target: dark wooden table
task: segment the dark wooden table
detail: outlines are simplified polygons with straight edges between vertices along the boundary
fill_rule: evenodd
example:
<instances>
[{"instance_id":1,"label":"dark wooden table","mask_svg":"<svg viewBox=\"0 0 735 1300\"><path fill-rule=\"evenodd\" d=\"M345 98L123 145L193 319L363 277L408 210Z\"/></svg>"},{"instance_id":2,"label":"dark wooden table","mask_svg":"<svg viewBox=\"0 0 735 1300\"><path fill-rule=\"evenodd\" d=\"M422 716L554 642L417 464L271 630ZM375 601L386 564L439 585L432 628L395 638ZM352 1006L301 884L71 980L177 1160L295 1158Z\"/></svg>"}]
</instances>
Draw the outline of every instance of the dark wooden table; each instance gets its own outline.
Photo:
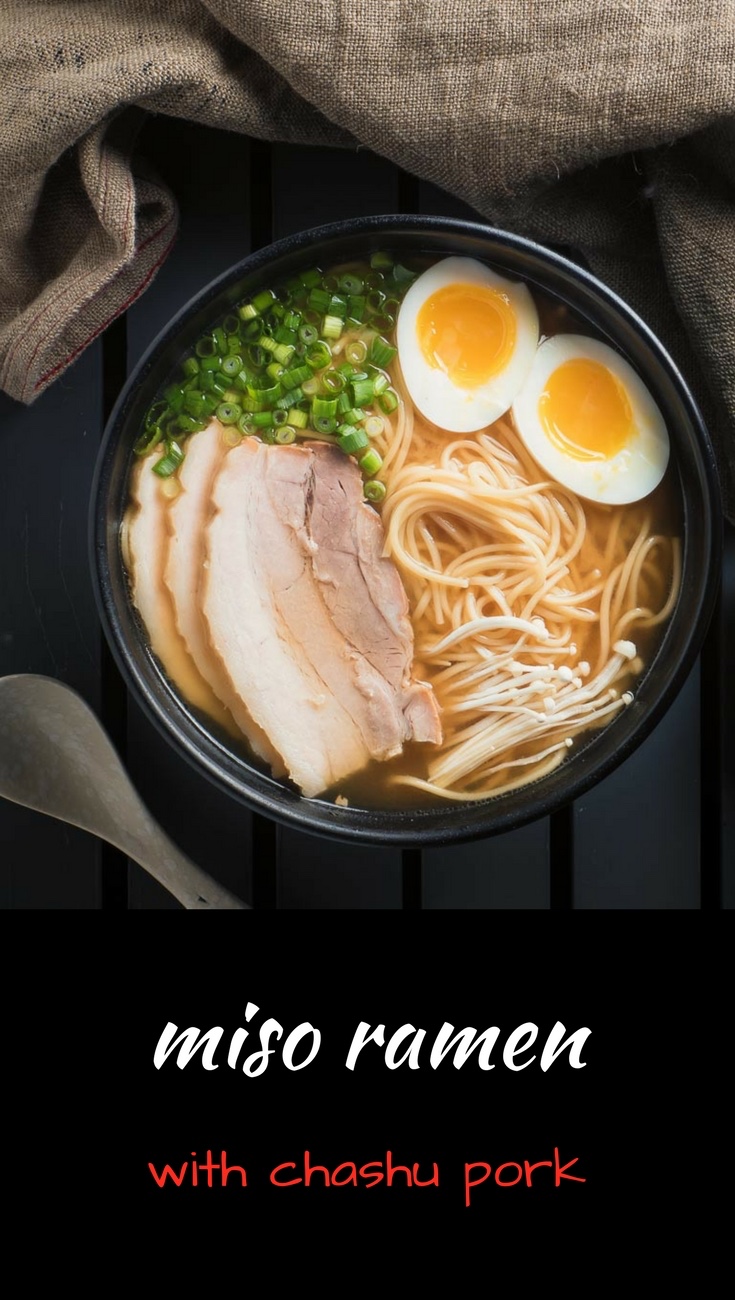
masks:
<instances>
[{"instance_id":1,"label":"dark wooden table","mask_svg":"<svg viewBox=\"0 0 735 1300\"><path fill-rule=\"evenodd\" d=\"M0 674L30 672L56 676L76 688L98 712L151 811L190 856L260 909L717 909L735 903L735 531L728 529L721 598L702 655L676 701L653 734L621 768L570 808L511 833L463 846L417 853L345 846L274 825L215 790L169 748L126 692L102 636L93 599L87 559L88 498L101 431L127 371L170 316L204 284L256 248L286 234L332 220L366 214L415 212L477 217L456 200L367 153L265 145L232 135L158 118L146 126L140 146L170 184L181 205L180 235L152 286L33 407L25 408L0 395L0 557ZM133 863L84 833L0 800L0 885L4 909L161 909L178 906Z\"/></svg>"}]
</instances>

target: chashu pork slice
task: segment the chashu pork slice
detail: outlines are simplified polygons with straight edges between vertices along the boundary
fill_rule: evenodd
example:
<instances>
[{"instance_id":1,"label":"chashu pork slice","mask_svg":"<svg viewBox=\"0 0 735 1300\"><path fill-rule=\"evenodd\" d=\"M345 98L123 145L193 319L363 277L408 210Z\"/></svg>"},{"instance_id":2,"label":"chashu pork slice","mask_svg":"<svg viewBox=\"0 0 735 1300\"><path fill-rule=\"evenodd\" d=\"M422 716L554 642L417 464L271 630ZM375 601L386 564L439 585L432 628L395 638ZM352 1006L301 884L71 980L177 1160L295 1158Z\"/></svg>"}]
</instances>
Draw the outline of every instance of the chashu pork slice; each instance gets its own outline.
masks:
<instances>
[{"instance_id":1,"label":"chashu pork slice","mask_svg":"<svg viewBox=\"0 0 735 1300\"><path fill-rule=\"evenodd\" d=\"M321 580L314 560L320 549L312 534L312 514L319 479L332 449L321 444L275 447L248 441L226 454L214 485L215 514L208 529L208 564L202 602L212 641L238 694L284 758L290 776L311 797L365 766L370 758L386 759L400 752L404 741L417 733L411 722L411 689L395 666L391 679L379 670L354 639L346 635L333 616L328 598L333 583ZM369 511L361 499L361 478L357 466L339 453L347 477L355 475L359 489L358 508ZM405 610L405 594L397 577Z\"/></svg>"},{"instance_id":2,"label":"chashu pork slice","mask_svg":"<svg viewBox=\"0 0 735 1300\"><path fill-rule=\"evenodd\" d=\"M201 593L205 567L205 530L212 512L212 490L215 477L228 448L223 438L223 426L214 419L207 428L192 435L186 442L186 455L179 473L180 492L168 508L169 539L163 578L172 598L177 628L198 671L220 701L228 710L258 756L270 764L276 776L285 771L281 758L233 688L219 657L212 648L201 605Z\"/></svg>"},{"instance_id":3,"label":"chashu pork slice","mask_svg":"<svg viewBox=\"0 0 735 1300\"><path fill-rule=\"evenodd\" d=\"M370 756L358 726L319 672L315 670L278 607L278 597L302 579L306 566L290 530L272 509L264 479L270 454L281 450L248 440L226 454L212 490L216 511L208 527L208 561L203 590L203 607L212 642L236 691L284 759L289 774L308 797L317 795L348 775L363 768ZM296 448L283 448L296 454L288 459L308 471L311 455ZM327 635L335 640L334 628Z\"/></svg>"},{"instance_id":4,"label":"chashu pork slice","mask_svg":"<svg viewBox=\"0 0 735 1300\"><path fill-rule=\"evenodd\" d=\"M131 581L131 596L148 634L152 650L159 659L168 675L191 704L212 716L217 722L232 733L236 730L231 718L197 669L177 628L172 600L163 578L165 560L169 543L168 522L169 503L161 492L162 480L151 469L161 453L157 451L143 458L133 471L131 483L131 504L125 518L123 533L123 545Z\"/></svg>"},{"instance_id":5,"label":"chashu pork slice","mask_svg":"<svg viewBox=\"0 0 735 1300\"><path fill-rule=\"evenodd\" d=\"M314 477L309 526L314 570L322 586L322 597L337 628L394 690L396 704L403 714L403 738L439 744L443 738L439 710L432 686L412 678L414 642L406 593L394 563L383 555L384 529L378 513L363 500L363 479L354 461L332 445L311 443L319 467Z\"/></svg>"}]
</instances>

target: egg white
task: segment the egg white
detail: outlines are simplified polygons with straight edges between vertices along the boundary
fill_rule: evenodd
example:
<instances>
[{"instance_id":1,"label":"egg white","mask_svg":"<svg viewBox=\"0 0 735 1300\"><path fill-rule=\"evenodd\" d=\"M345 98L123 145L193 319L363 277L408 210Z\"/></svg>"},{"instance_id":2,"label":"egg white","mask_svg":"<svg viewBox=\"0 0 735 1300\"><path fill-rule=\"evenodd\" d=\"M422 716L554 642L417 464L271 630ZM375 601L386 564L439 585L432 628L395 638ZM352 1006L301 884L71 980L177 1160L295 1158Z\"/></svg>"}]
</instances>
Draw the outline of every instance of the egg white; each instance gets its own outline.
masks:
<instances>
[{"instance_id":1,"label":"egg white","mask_svg":"<svg viewBox=\"0 0 735 1300\"><path fill-rule=\"evenodd\" d=\"M628 362L610 347L600 341L579 335L557 335L546 340L539 346L526 382L513 403L512 414L517 429L529 451L550 476L582 497L607 504L627 504L647 496L660 482L666 470L670 454L669 439L663 417L647 388ZM625 446L615 455L606 459L581 460L567 454L551 441L538 415L539 402L551 375L562 364L577 358L595 361L607 368L624 388L631 407L633 430Z\"/></svg>"},{"instance_id":2,"label":"egg white","mask_svg":"<svg viewBox=\"0 0 735 1300\"><path fill-rule=\"evenodd\" d=\"M447 257L421 274L407 292L399 311L396 337L399 359L406 387L415 405L424 417L437 426L452 432L472 432L487 426L507 412L529 373L537 347L539 332L538 314L529 290L524 284L504 279L473 258ZM425 301L440 289L457 284L478 284L490 287L506 297L515 317L516 335L513 351L506 365L482 385L471 388L459 387L443 370L428 363L423 354L417 331L417 316Z\"/></svg>"}]
</instances>

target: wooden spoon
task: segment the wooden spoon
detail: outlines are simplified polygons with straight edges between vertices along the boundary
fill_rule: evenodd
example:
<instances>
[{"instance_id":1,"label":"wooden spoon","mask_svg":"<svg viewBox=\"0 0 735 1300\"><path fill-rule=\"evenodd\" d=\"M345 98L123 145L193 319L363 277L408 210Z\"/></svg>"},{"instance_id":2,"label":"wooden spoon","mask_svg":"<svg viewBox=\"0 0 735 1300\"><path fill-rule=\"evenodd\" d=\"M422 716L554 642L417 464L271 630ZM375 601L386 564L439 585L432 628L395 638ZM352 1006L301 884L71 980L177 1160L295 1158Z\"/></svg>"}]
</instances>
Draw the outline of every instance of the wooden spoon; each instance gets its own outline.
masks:
<instances>
[{"instance_id":1,"label":"wooden spoon","mask_svg":"<svg viewBox=\"0 0 735 1300\"><path fill-rule=\"evenodd\" d=\"M111 843L142 866L188 910L250 910L247 905L185 857L153 819L131 783L109 739L93 712L76 692L56 679L28 674L0 677L0 796L80 827Z\"/></svg>"}]
</instances>

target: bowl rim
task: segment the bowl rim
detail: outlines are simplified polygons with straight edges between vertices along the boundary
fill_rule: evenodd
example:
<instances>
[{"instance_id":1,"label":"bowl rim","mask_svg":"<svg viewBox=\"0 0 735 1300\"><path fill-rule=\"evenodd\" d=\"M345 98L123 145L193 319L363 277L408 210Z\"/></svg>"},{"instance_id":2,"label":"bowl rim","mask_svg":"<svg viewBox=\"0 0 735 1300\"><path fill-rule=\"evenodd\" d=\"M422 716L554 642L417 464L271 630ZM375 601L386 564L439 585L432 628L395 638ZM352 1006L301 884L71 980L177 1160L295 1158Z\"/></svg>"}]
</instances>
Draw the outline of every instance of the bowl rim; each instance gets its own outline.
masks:
<instances>
[{"instance_id":1,"label":"bowl rim","mask_svg":"<svg viewBox=\"0 0 735 1300\"><path fill-rule=\"evenodd\" d=\"M103 432L91 487L89 518L89 557L95 600L105 637L126 685L149 719L177 753L202 775L250 809L308 833L353 843L420 848L501 834L560 810L604 779L638 748L672 704L699 653L717 598L723 542L723 518L714 451L700 411L682 374L656 335L623 299L585 268L554 249L484 223L442 216L386 214L338 221L296 232L250 253L202 287L168 320L139 358L118 395ZM337 809L326 801L306 799L239 759L240 776L226 770L226 749L201 727L166 683L150 652L147 657L159 679L157 695L122 634L110 567L108 498L114 454L125 430L127 412L140 385L187 322L240 281L295 254L305 253L312 245L359 237L426 236L430 231L488 243L487 260L492 263L505 253L531 258L536 270L553 270L578 287L635 336L669 382L691 425L702 485L703 511L698 520L707 567L694 598L687 635L663 682L628 734L606 755L579 762L608 728L602 728L555 772L565 771L561 791L548 789L554 773L505 796L414 810ZM677 620L678 603L663 640ZM584 308L571 302L572 309L584 315ZM558 287L544 290L559 298ZM165 691L165 708L158 696Z\"/></svg>"}]
</instances>

